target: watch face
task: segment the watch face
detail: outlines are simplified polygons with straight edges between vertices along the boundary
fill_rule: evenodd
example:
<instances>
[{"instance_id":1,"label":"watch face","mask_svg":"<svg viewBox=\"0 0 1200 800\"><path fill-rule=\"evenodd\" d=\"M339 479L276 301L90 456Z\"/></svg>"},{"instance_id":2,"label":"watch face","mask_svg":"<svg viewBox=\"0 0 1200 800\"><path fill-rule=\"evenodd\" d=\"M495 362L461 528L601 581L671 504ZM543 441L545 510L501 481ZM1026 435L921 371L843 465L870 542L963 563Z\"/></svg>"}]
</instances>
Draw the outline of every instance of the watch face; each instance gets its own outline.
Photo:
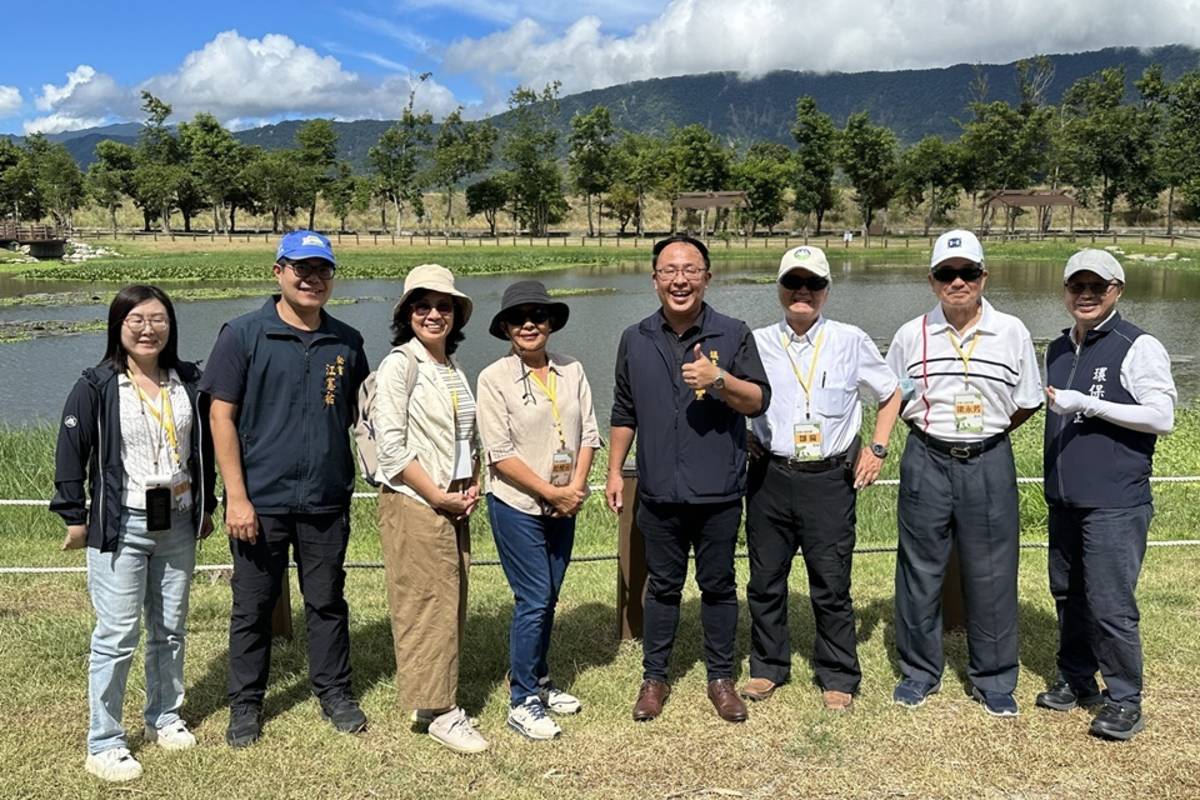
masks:
<instances>
[{"instance_id":1,"label":"watch face","mask_svg":"<svg viewBox=\"0 0 1200 800\"><path fill-rule=\"evenodd\" d=\"M875 457L882 458L886 457L888 450L886 446L877 443L873 443L870 448Z\"/></svg>"}]
</instances>

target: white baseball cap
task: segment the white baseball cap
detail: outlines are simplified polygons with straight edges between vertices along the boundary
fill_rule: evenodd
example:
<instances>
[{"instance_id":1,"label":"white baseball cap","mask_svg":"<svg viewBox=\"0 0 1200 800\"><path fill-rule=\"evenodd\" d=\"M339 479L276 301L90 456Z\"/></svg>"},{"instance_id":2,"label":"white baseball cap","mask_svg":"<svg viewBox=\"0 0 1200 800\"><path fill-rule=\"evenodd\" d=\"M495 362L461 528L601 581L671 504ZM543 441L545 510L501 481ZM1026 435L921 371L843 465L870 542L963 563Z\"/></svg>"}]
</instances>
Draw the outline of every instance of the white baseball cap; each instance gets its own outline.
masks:
<instances>
[{"instance_id":1,"label":"white baseball cap","mask_svg":"<svg viewBox=\"0 0 1200 800\"><path fill-rule=\"evenodd\" d=\"M977 237L972 232L961 229L955 229L942 234L936 241L934 247L930 265L931 271L935 269L944 261L955 258L961 258L980 265L984 264L984 256L982 247Z\"/></svg>"},{"instance_id":2,"label":"white baseball cap","mask_svg":"<svg viewBox=\"0 0 1200 800\"><path fill-rule=\"evenodd\" d=\"M1117 259L1110 252L1100 249L1085 249L1076 253L1069 258L1064 269L1063 281L1067 281L1073 274L1082 271L1091 271L1107 281L1114 280L1125 283L1125 274L1123 268Z\"/></svg>"},{"instance_id":3,"label":"white baseball cap","mask_svg":"<svg viewBox=\"0 0 1200 800\"><path fill-rule=\"evenodd\" d=\"M825 254L821 248L813 246L802 245L786 251L781 259L777 279L780 279L789 272L796 269L804 269L819 277L830 278L831 273L830 266Z\"/></svg>"}]
</instances>

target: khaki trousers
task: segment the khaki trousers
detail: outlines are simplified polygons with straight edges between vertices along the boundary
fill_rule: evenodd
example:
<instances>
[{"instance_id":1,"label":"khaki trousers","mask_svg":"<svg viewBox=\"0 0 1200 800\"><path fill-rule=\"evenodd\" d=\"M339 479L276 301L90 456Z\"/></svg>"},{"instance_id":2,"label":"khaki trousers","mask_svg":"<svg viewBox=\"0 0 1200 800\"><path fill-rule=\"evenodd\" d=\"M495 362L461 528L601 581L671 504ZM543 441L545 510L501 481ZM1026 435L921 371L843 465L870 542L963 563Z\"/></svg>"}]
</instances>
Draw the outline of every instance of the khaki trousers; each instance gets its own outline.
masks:
<instances>
[{"instance_id":1,"label":"khaki trousers","mask_svg":"<svg viewBox=\"0 0 1200 800\"><path fill-rule=\"evenodd\" d=\"M401 709L443 709L457 704L459 659L466 616L470 546L468 522L455 523L423 502L384 487L379 498L380 532L395 653L397 696Z\"/></svg>"}]
</instances>

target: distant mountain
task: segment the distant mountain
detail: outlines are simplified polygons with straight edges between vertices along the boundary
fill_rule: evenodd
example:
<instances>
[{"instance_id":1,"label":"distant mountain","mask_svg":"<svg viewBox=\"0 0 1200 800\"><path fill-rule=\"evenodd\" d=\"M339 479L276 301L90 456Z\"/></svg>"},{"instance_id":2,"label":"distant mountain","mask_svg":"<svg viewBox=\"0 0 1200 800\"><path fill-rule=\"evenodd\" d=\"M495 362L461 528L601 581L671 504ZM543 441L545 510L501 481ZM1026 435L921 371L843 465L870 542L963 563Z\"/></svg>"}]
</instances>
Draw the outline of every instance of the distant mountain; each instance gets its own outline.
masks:
<instances>
[{"instance_id":1,"label":"distant mountain","mask_svg":"<svg viewBox=\"0 0 1200 800\"><path fill-rule=\"evenodd\" d=\"M913 143L929 133L949 138L957 137L977 71L987 82L989 100L1018 101L1015 64L959 65L937 69L843 73L819 73L781 70L745 81L732 71L638 81L562 97L557 127L565 134L572 116L602 104L610 108L615 126L626 131L664 133L675 127L700 122L726 141L744 143L761 140L791 143L790 129L798 96L811 95L840 127L851 113L867 110L875 123L889 126L904 143ZM1134 82L1150 64L1161 64L1168 80L1200 66L1200 49L1179 45L1148 49L1114 48L1075 54L1053 55L1054 78L1048 89L1048 101L1055 104L1074 81L1108 67L1124 65L1131 96ZM333 123L339 135L339 157L365 171L368 151L393 121L364 120ZM141 127L135 122L52 135L48 138L63 142L84 169L92 162L96 143L106 138L133 144ZM271 149L292 147L301 121L293 120L234 133L238 140ZM491 118L500 129L510 125L509 112Z\"/></svg>"}]
</instances>

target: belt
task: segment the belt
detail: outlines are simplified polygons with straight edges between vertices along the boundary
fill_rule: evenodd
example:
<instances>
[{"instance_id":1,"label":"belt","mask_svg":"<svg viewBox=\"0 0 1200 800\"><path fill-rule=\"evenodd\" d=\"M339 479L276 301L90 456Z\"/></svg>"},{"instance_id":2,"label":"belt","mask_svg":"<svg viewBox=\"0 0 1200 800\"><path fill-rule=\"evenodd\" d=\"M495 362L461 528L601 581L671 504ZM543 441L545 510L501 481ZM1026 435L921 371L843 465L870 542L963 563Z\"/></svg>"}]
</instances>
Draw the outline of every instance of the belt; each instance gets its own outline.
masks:
<instances>
[{"instance_id":1,"label":"belt","mask_svg":"<svg viewBox=\"0 0 1200 800\"><path fill-rule=\"evenodd\" d=\"M814 473L819 472L824 472L843 467L847 464L852 462L856 455L860 445L857 436L851 446L844 452L819 460L812 461L800 460L790 457L781 456L774 453L769 453L769 461L789 470Z\"/></svg>"},{"instance_id":2,"label":"belt","mask_svg":"<svg viewBox=\"0 0 1200 800\"><path fill-rule=\"evenodd\" d=\"M910 424L910 433L915 436L929 448L960 460L966 460L990 450L1008 438L1007 432L996 434L983 440L971 441L945 441L930 436L918 428Z\"/></svg>"}]
</instances>

